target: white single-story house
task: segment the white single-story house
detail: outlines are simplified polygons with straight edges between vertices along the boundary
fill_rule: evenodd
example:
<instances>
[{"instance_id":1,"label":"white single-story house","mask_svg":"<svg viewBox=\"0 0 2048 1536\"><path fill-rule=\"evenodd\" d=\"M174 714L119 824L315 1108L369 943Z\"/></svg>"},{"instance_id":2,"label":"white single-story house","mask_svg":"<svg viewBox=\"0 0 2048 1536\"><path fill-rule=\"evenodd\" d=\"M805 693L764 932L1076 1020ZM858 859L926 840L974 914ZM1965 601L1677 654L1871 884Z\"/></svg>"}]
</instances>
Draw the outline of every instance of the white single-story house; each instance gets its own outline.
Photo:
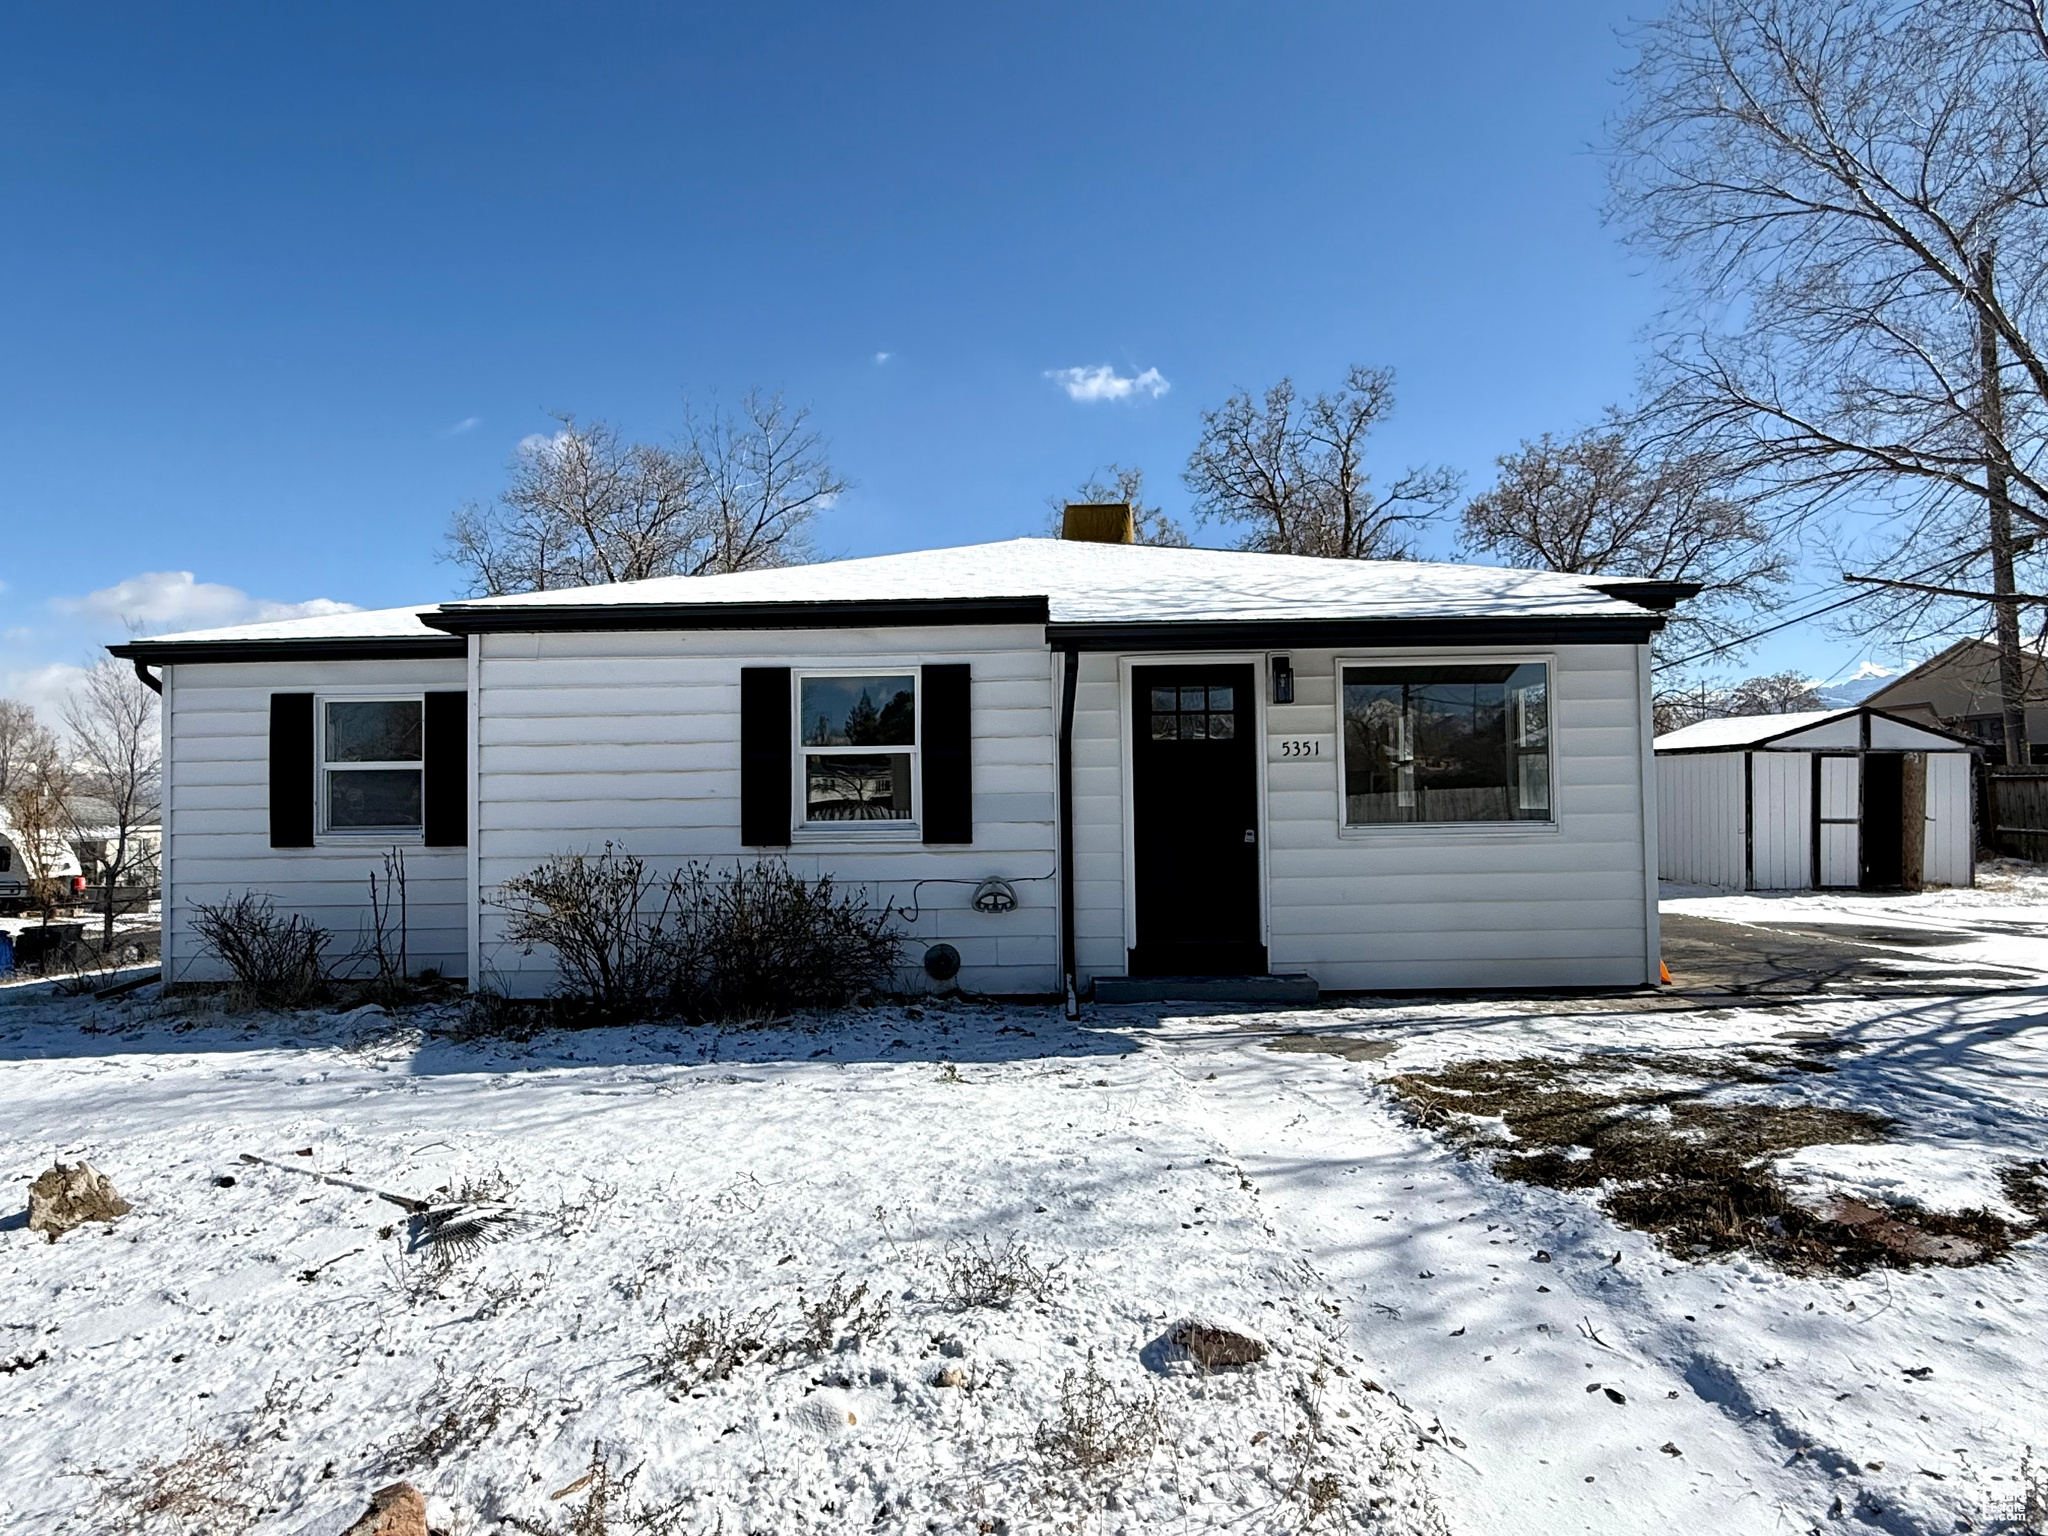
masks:
<instances>
[{"instance_id":1,"label":"white single-story house","mask_svg":"<svg viewBox=\"0 0 2048 1536\"><path fill-rule=\"evenodd\" d=\"M1974 884L1973 740L1866 705L1826 711L1721 718L1701 722L1656 738L1660 871L1665 879L1737 890L1887 889Z\"/></svg>"},{"instance_id":2,"label":"white single-story house","mask_svg":"<svg viewBox=\"0 0 2048 1536\"><path fill-rule=\"evenodd\" d=\"M1649 639L1691 585L1413 562L1363 562L1057 539L1026 540L747 572L495 597L141 639L112 648L162 687L165 741L164 956L172 980L216 978L191 928L194 905L252 889L350 939L366 918L367 876L393 844L407 850L413 963L514 995L540 995L555 982L551 959L507 943L493 891L553 855L619 845L659 866L769 856L867 888L909 912L910 958L943 941L959 951L961 986L987 994L1075 994L1116 978L1297 976L1327 991L1654 983L1659 969Z\"/></svg>"}]
</instances>

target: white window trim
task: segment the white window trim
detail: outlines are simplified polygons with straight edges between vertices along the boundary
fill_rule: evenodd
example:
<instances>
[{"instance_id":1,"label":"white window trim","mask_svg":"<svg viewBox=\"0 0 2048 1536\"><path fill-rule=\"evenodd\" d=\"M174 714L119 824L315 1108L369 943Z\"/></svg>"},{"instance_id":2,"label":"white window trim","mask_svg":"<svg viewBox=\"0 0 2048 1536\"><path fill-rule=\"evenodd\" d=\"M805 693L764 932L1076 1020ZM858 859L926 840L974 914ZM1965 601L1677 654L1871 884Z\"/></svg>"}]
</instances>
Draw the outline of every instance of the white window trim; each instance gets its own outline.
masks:
<instances>
[{"instance_id":1,"label":"white window trim","mask_svg":"<svg viewBox=\"0 0 2048 1536\"><path fill-rule=\"evenodd\" d=\"M901 844L922 846L922 708L924 700L922 664L870 664L856 666L791 667L790 696L793 807L804 811L806 819L793 821L792 844L844 843L871 844ZM802 684L807 678L878 677L908 674L913 679L913 743L908 747L853 747L807 748L802 741ZM907 751L911 759L911 817L907 820L851 822L813 822L808 820L807 758L811 755L900 755Z\"/></svg>"},{"instance_id":2,"label":"white window trim","mask_svg":"<svg viewBox=\"0 0 2048 1536\"><path fill-rule=\"evenodd\" d=\"M1344 841L1365 841L1425 837L1439 841L1451 838L1489 841L1560 835L1563 826L1559 809L1557 684L1558 664L1555 652L1406 650L1343 655L1334 657L1333 708L1337 755L1335 798L1337 836ZM1344 716L1344 673L1347 666L1387 668L1406 664L1451 665L1528 664L1541 663L1546 667L1546 691L1550 720L1546 750L1551 800L1549 816L1541 820L1398 822L1353 824L1348 821L1347 784L1347 735Z\"/></svg>"},{"instance_id":3,"label":"white window trim","mask_svg":"<svg viewBox=\"0 0 2048 1536\"><path fill-rule=\"evenodd\" d=\"M315 824L315 846L360 847L369 844L384 846L424 846L424 691L371 690L316 693L314 698ZM326 708L329 702L364 703L387 702L416 702L422 711L422 755L418 760L335 764L337 771L376 769L419 769L422 779L422 825L416 828L329 828L329 766L326 753Z\"/></svg>"}]
</instances>

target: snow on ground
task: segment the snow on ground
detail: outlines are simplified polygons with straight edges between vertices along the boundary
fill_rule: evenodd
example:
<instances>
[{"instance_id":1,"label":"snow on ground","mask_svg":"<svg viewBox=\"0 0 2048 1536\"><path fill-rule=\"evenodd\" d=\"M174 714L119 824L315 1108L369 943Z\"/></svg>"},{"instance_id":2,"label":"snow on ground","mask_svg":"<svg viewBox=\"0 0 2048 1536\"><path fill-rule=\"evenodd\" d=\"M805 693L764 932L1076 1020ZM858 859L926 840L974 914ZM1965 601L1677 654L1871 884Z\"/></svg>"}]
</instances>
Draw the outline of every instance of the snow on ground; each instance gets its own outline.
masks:
<instances>
[{"instance_id":1,"label":"snow on ground","mask_svg":"<svg viewBox=\"0 0 2048 1536\"><path fill-rule=\"evenodd\" d=\"M1663 883L1662 910L1746 925L1808 927L1895 951L1891 964L1902 971L1938 969L1954 965L2000 966L2012 970L2016 982L2048 974L2048 869L2022 861L2000 859L1978 865L1976 886L1928 889L1911 893L1864 893L1856 891L1730 893L1711 887Z\"/></svg>"},{"instance_id":2,"label":"snow on ground","mask_svg":"<svg viewBox=\"0 0 2048 1536\"><path fill-rule=\"evenodd\" d=\"M108 1486L257 1419L242 1461L269 1531L333 1533L380 1483L408 1474L470 1531L552 1517L598 1441L643 1468L635 1491L685 1507L688 1531L1068 1529L1078 1509L1092 1530L1299 1530L1315 1501L1332 1498L1373 1530L1435 1532L1436 1447L1342 1343L1342 1304L1276 1227L1166 1057L1115 1031L1074 1030L1041 1009L889 1008L800 1027L732 1032L653 1027L548 1035L531 1045L455 1045L365 1014L206 1022L183 1033L143 1005L49 1000L0 1011L0 1165L17 1189L55 1158L87 1158L113 1177L135 1214L47 1245L15 1216L3 1236L5 1355L25 1361L0 1387L0 1506L13 1530L118 1530ZM375 1197L238 1161L245 1150L413 1196L501 1178L532 1224L438 1280L403 1255L403 1214ZM822 1349L743 1365L724 1381L657 1380L650 1358L695 1318L769 1342L793 1341L835 1282L889 1316L829 1320ZM986 1239L998 1252L1017 1242L1049 1281L1007 1308L953 1306L945 1273ZM1252 1370L1201 1375L1160 1347L1169 1325L1190 1314L1240 1321L1275 1350ZM1159 1447L1088 1482L1042 1434L1141 1432L1157 1404ZM1069 1424L1061 1389L1081 1409L1092 1361L1106 1425Z\"/></svg>"},{"instance_id":3,"label":"snow on ground","mask_svg":"<svg viewBox=\"0 0 2048 1536\"><path fill-rule=\"evenodd\" d=\"M595 1439L640 1472L636 1493L683 1503L689 1531L727 1531L1309 1530L1318 1479L1334 1475L1367 1529L1530 1533L1685 1529L1695 1534L1832 1529L1831 1514L1902 1534L1996 1529L2016 1508L2022 1447L2043 1442L2039 1394L2048 1352L2048 1238L2031 1238L1998 1264L1841 1278L1792 1278L1757 1262L1681 1262L1603 1216L1590 1195L1501 1182L1401 1116L1383 1079L1459 1059L1606 1048L1724 1051L1819 1031L1849 1042L1799 1093L1896 1117L1893 1142L1802 1152L1786 1170L1819 1186L1956 1208L1998 1200L1992 1169L2048 1147L2048 997L2013 994L1632 1011L1626 1002L1416 1001L1271 1014L1177 1007L1092 1010L1079 1029L1030 1007L899 1006L750 1031L644 1027L465 1045L374 1014L190 1022L139 1001L28 999L0 1011L0 1169L17 1188L58 1156L110 1172L136 1213L47 1246L15 1217L0 1230L0 1357L48 1359L0 1378L0 1527L65 1533L115 1529L106 1487L240 1425L272 1393L244 1459L273 1513L259 1530L330 1536L380 1482L411 1475L455 1530L561 1518ZM373 1197L237 1162L246 1150L415 1196L501 1175L533 1224L437 1281L403 1256L403 1216ZM889 1297L887 1324L842 1319L843 1345L740 1366L726 1382L657 1384L649 1357L688 1319L777 1308L754 1332L785 1340L835 1280ZM1128 1428L1155 1402L1165 1433L1149 1458L1084 1482L1043 1441L1092 1363ZM945 1273L984 1238L1054 1269L1043 1300L964 1310L949 1301ZM1197 1312L1236 1320L1276 1346L1261 1366L1204 1377L1162 1356L1168 1325Z\"/></svg>"}]
</instances>

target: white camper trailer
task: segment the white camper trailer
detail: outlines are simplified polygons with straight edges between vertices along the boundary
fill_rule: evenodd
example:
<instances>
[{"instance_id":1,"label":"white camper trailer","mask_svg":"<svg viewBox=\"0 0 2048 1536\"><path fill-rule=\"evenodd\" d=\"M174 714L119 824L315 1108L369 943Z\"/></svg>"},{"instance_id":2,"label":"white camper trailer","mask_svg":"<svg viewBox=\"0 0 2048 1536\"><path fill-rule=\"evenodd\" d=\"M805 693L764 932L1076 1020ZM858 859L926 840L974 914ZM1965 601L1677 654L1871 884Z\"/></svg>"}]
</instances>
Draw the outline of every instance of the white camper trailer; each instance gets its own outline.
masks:
<instances>
[{"instance_id":1,"label":"white camper trailer","mask_svg":"<svg viewBox=\"0 0 2048 1536\"><path fill-rule=\"evenodd\" d=\"M1974 872L1972 740L1864 706L1831 711L1712 719L1656 738L1660 878L1737 890L1888 889L1971 885Z\"/></svg>"},{"instance_id":2,"label":"white camper trailer","mask_svg":"<svg viewBox=\"0 0 2048 1536\"><path fill-rule=\"evenodd\" d=\"M40 859L32 857L27 838L4 822L0 822L0 913L17 912L27 906L31 896L31 881L37 878L50 878L62 881L75 892L84 888L82 868L72 847L62 838L49 839Z\"/></svg>"}]
</instances>

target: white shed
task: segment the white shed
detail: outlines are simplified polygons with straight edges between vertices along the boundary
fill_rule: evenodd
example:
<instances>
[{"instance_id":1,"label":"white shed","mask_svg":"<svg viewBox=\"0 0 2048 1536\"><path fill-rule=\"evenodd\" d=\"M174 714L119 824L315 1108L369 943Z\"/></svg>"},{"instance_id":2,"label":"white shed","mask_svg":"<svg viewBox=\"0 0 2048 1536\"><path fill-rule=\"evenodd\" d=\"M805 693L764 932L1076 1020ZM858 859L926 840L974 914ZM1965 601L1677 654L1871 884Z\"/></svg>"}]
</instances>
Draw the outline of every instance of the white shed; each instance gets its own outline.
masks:
<instances>
[{"instance_id":1,"label":"white shed","mask_svg":"<svg viewBox=\"0 0 2048 1536\"><path fill-rule=\"evenodd\" d=\"M1973 884L1972 740L1864 706L1830 711L1711 719L1655 738L1659 807L1659 874L1664 879L1744 890L1889 889Z\"/></svg>"}]
</instances>

